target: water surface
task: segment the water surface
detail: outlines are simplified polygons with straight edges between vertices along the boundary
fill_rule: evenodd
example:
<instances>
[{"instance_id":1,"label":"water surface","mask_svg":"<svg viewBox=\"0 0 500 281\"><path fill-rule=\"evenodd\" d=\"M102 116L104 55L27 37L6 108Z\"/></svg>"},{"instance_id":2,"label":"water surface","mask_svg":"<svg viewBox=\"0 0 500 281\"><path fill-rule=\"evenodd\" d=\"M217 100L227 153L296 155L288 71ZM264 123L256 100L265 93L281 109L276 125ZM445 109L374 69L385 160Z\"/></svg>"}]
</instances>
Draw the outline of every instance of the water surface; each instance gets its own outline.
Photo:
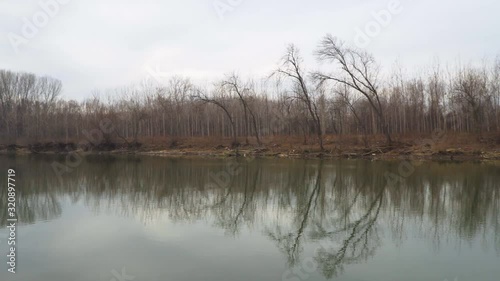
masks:
<instances>
[{"instance_id":1,"label":"water surface","mask_svg":"<svg viewBox=\"0 0 500 281\"><path fill-rule=\"evenodd\" d=\"M0 250L3 262L0 268L0 281L103 281L120 280L114 275L123 271L137 281L183 280L190 281L260 280L419 281L467 280L486 281L500 280L500 165L493 163L418 163L411 175L395 183L387 183L386 172L397 173L399 162L376 162L352 160L263 160L170 159L151 157L89 157L59 178L50 165L57 161L64 164L64 158L32 156L16 157L1 156L0 161L0 182L6 182L8 167L16 167L18 208L21 224L18 228L18 262L16 275L7 272L6 189L0 190Z\"/></svg>"}]
</instances>

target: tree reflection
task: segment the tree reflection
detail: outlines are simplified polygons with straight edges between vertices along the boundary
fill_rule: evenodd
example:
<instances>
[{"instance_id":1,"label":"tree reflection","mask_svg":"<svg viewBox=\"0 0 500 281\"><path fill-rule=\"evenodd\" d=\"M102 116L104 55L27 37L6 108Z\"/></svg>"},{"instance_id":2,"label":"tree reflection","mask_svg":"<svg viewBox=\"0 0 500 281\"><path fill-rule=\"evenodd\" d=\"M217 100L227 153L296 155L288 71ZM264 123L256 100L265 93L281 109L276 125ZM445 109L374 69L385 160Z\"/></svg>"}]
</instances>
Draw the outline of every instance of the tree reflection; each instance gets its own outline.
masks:
<instances>
[{"instance_id":1,"label":"tree reflection","mask_svg":"<svg viewBox=\"0 0 500 281\"><path fill-rule=\"evenodd\" d=\"M234 185L228 187L223 197L210 207L215 212L215 224L219 227L225 229L228 234L235 236L238 234L242 224L246 222L250 224L254 221L253 217L256 212L256 207L254 198L261 172L261 168L247 165L242 167L243 189L241 192L232 192Z\"/></svg>"},{"instance_id":2,"label":"tree reflection","mask_svg":"<svg viewBox=\"0 0 500 281\"><path fill-rule=\"evenodd\" d=\"M306 188L302 194L306 194L297 199L297 205L295 217L293 221L293 225L291 231L285 231L281 225L277 223L274 227L274 230L266 229L265 231L268 237L273 241L274 241L280 251L286 255L289 266L294 266L296 263L302 250L301 245L303 234L308 224L310 217L316 206L319 193L321 192L321 180L323 162L320 162L316 172L316 180L310 184L305 184ZM300 184L306 182L303 178L306 177L306 170L298 176L302 176L302 180L293 181ZM312 186L312 190L309 191L309 186Z\"/></svg>"},{"instance_id":3,"label":"tree reflection","mask_svg":"<svg viewBox=\"0 0 500 281\"><path fill-rule=\"evenodd\" d=\"M382 190L365 214L358 219L332 231L327 231L322 227L318 227L319 231L313 233L312 235L318 239L326 239L332 241L339 241L346 232L349 236L342 241L341 246L338 250L333 247L327 248L322 247L318 251L316 259L321 268L326 278L330 278L336 276L344 271L344 265L355 263L365 260L374 255L379 243L380 239L378 234L378 230L375 224L379 215L381 209L384 191Z\"/></svg>"},{"instance_id":4,"label":"tree reflection","mask_svg":"<svg viewBox=\"0 0 500 281\"><path fill-rule=\"evenodd\" d=\"M1 170L6 171L9 164L14 164L18 172L18 211L22 224L58 218L67 204L83 203L96 212L116 213L120 215L134 217L146 223L154 223L159 219L167 217L172 221L193 222L204 220L225 231L227 235L238 236L245 227L262 231L284 256L289 266L294 266L304 259L307 246L322 246L312 255L326 278L340 275L350 264L365 261L375 255L386 234L397 245L404 243L408 233L424 238L437 250L442 243L469 243L480 238L485 249L492 248L500 255L500 167L494 163L429 163L417 166L414 173L396 186L387 186L384 173L397 171L398 162L379 162L339 160L209 160L124 157L90 157L60 181L50 167L53 157L14 157L0 162ZM3 228L7 224L6 188L0 191L0 222ZM206 185L214 181L213 175L225 175L222 183ZM226 173L229 164L238 167L238 173ZM6 181L6 175L1 173L0 181Z\"/></svg>"}]
</instances>

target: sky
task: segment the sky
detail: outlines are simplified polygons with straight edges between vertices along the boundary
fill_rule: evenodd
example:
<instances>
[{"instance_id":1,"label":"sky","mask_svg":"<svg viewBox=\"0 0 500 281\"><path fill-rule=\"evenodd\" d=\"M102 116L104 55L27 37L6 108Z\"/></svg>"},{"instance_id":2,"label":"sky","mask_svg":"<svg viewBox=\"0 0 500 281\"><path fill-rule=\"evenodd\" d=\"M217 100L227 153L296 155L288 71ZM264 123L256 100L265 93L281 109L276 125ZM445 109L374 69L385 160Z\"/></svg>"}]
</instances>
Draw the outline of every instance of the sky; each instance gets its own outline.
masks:
<instances>
[{"instance_id":1,"label":"sky","mask_svg":"<svg viewBox=\"0 0 500 281\"><path fill-rule=\"evenodd\" d=\"M421 0L312 0L308 1L288 0L264 1L260 0L10 0L0 0L0 69L28 72L60 79L63 83L63 98L80 100L89 97L94 89L105 90L129 85L153 78L161 83L172 76L186 76L198 83L208 83L234 71L245 77L265 77L275 69L288 44L293 43L300 49L306 68L312 70L328 66L319 65L313 54L321 38L327 34L331 34L351 45L371 52L386 72L390 71L396 63L412 71L424 69L439 60L441 64L457 62L472 63L494 58L500 54L500 0L443 0L439 1Z\"/></svg>"}]
</instances>

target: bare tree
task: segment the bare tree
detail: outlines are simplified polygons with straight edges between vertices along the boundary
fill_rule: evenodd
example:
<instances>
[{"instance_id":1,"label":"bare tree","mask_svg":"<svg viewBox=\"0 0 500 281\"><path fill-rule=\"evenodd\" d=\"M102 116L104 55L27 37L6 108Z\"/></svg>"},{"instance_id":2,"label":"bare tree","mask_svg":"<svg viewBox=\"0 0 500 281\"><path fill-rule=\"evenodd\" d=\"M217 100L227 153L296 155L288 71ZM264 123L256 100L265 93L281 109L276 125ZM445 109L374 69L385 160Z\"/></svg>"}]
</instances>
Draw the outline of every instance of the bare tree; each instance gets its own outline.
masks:
<instances>
[{"instance_id":1,"label":"bare tree","mask_svg":"<svg viewBox=\"0 0 500 281\"><path fill-rule=\"evenodd\" d=\"M490 91L493 101L493 111L495 123L495 128L497 132L500 132L500 109L499 111L500 103L500 56L498 57L497 57L494 63L493 68L491 72L491 77L489 85L490 87Z\"/></svg>"},{"instance_id":2,"label":"bare tree","mask_svg":"<svg viewBox=\"0 0 500 281\"><path fill-rule=\"evenodd\" d=\"M341 41L330 35L326 35L321 42L319 47L316 53L319 60L333 63L339 66L340 70L340 74L328 74L319 72L315 72L313 76L322 83L329 80L345 85L359 92L367 99L378 118L379 123L389 145L392 143L389 127L385 119L385 113L382 102L377 79L378 77L378 67L373 57L368 53L348 47Z\"/></svg>"},{"instance_id":3,"label":"bare tree","mask_svg":"<svg viewBox=\"0 0 500 281\"><path fill-rule=\"evenodd\" d=\"M234 91L238 97L243 107L244 111L245 124L246 138L246 143L249 144L248 137L248 132L249 128L248 119L248 114L251 116L252 123L254 134L259 145L261 145L261 141L259 137L259 133L257 127L257 120L254 111L250 105L249 107L248 101L249 97L248 96L251 90L248 86L246 87L242 86L239 77L234 73L227 77L222 83L222 85L229 88L229 91Z\"/></svg>"},{"instance_id":4,"label":"bare tree","mask_svg":"<svg viewBox=\"0 0 500 281\"><path fill-rule=\"evenodd\" d=\"M465 112L472 114L472 126L476 132L481 133L483 127L482 123L484 116L483 108L485 100L488 100L487 80L487 76L485 72L477 69L469 68L464 69L460 69L453 84L453 91L455 100L464 105Z\"/></svg>"},{"instance_id":5,"label":"bare tree","mask_svg":"<svg viewBox=\"0 0 500 281\"><path fill-rule=\"evenodd\" d=\"M324 150L323 141L323 135L320 114L316 102L308 86L305 78L305 74L301 66L302 62L298 49L293 45L289 45L284 56L282 58L281 63L281 67L275 71L275 74L283 75L292 80L294 98L301 101L305 105L314 124L314 128L319 140L321 150Z\"/></svg>"},{"instance_id":6,"label":"bare tree","mask_svg":"<svg viewBox=\"0 0 500 281\"><path fill-rule=\"evenodd\" d=\"M194 98L203 102L212 104L218 107L223 110L227 117L230 122L232 130L233 146L237 146L238 144L236 130L236 126L233 118L230 112L229 111L229 107L225 102L226 99L222 91L219 92L219 97L210 97L205 93L201 90L197 89L196 94L195 93Z\"/></svg>"},{"instance_id":7,"label":"bare tree","mask_svg":"<svg viewBox=\"0 0 500 281\"><path fill-rule=\"evenodd\" d=\"M62 82L56 79L32 74L0 70L0 142L4 145L24 143L32 145L77 142L83 138L86 130L98 128L101 120L105 118L111 119L115 129L112 134L105 134L105 142L113 142L116 135L127 144L141 140L157 142L159 136L173 138L172 145L182 137L231 137L236 146L238 136L254 137L259 145L270 137L276 137L270 144L279 145L290 137L303 137L303 145L317 136L322 150L325 135L335 135L342 140L343 135L360 136L367 147L370 134L383 133L389 144L393 137L411 136L418 137L438 129L450 132L477 134L490 140L493 134L500 132L500 58L482 67L458 66L454 70L444 73L438 64L432 66L425 75L408 76L400 69L387 80L379 81L378 66L371 55L346 45L328 34L321 42L316 52L319 62L330 62L331 71L306 73L297 48L292 45L288 47L277 70L270 76L274 79L242 79L235 74L224 77L209 91L201 91L188 78L172 77L165 86L148 81L140 85L105 91L109 99L93 98L77 101L61 98Z\"/></svg>"},{"instance_id":8,"label":"bare tree","mask_svg":"<svg viewBox=\"0 0 500 281\"><path fill-rule=\"evenodd\" d=\"M365 124L361 119L355 107L356 100L352 98L350 89L347 85L343 84L342 85L338 85L338 86L335 90L335 91L339 97L339 102L346 106L351 112L355 118L356 121L358 125L361 129L361 132L363 136L363 141L366 148L368 146L368 142L367 135L368 134L367 129Z\"/></svg>"}]
</instances>

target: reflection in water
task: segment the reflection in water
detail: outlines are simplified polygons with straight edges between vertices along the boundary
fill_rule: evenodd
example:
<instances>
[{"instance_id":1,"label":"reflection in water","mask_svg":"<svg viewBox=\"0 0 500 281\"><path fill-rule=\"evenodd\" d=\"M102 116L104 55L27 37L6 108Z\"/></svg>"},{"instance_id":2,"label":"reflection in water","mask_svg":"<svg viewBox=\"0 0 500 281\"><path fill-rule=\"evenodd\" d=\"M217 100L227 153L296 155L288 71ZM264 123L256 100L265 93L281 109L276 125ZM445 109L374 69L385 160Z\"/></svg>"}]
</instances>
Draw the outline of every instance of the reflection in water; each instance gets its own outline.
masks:
<instances>
[{"instance_id":1,"label":"reflection in water","mask_svg":"<svg viewBox=\"0 0 500 281\"><path fill-rule=\"evenodd\" d=\"M384 173L397 171L398 162L294 160L211 160L142 158L88 157L80 166L59 180L50 166L54 158L31 157L12 158L0 164L2 172L7 170L6 162L15 163L18 177L18 212L24 224L54 219L62 214L61 200L68 197L73 203L82 202L97 213L119 212L122 216L133 216L148 224L159 217L168 216L172 221L193 222L204 220L225 231L228 236L238 236L243 229L262 231L284 256L290 268L303 259L305 245L321 245L314 257L325 278L331 278L342 273L346 265L365 261L376 254L381 246L381 236L388 236L399 246L411 235L426 239L437 251L442 243L455 243L458 247L479 238L484 248L494 248L500 256L500 185L499 165L492 163L429 163L417 166L415 173L396 186L387 186ZM6 225L6 207L0 207L0 220L2 227ZM6 202L6 189L1 189L0 202ZM235 173L228 172L229 166L238 168ZM1 174L0 180L6 181L6 174Z\"/></svg>"}]
</instances>

